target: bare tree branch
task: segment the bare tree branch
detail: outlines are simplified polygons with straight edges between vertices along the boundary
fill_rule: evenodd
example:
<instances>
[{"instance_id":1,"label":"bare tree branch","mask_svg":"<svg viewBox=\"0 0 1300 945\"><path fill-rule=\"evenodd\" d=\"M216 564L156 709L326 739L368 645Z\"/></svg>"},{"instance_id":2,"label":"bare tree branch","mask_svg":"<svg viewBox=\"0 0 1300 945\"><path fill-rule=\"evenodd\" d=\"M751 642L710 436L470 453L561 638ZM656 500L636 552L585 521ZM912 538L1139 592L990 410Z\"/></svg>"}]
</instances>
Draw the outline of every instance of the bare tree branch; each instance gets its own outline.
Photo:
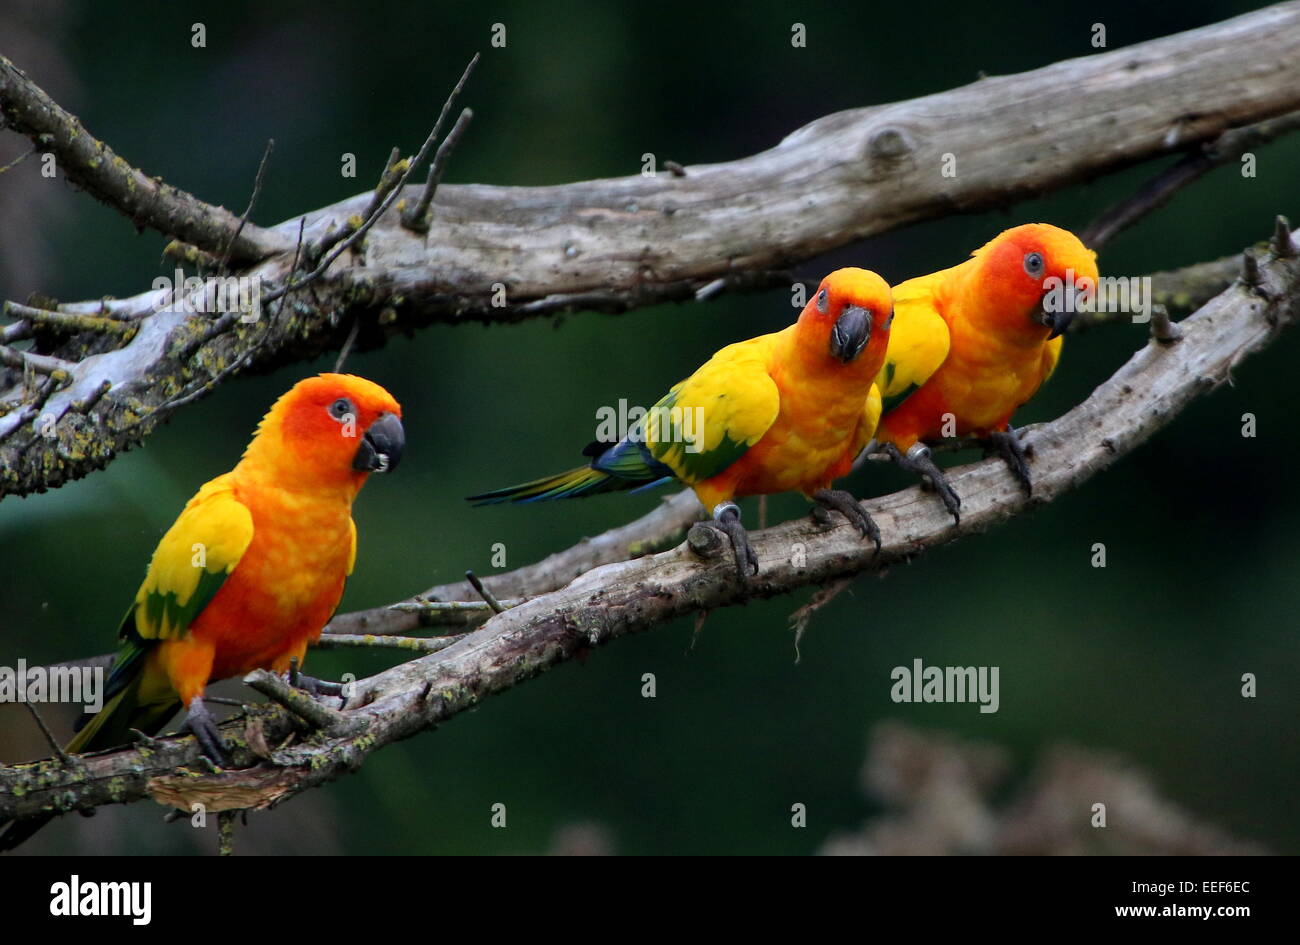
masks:
<instances>
[{"instance_id":1,"label":"bare tree branch","mask_svg":"<svg viewBox=\"0 0 1300 945\"><path fill-rule=\"evenodd\" d=\"M1248 152L1300 128L1300 112L1293 112L1271 120L1225 132L1216 139L1195 150L1145 184L1138 192L1119 204L1110 208L1078 235L1085 245L1095 250L1103 248L1117 234L1166 204L1179 191L1217 167L1240 159Z\"/></svg>"},{"instance_id":2,"label":"bare tree branch","mask_svg":"<svg viewBox=\"0 0 1300 945\"><path fill-rule=\"evenodd\" d=\"M260 326L189 314L149 292L126 300L43 306L60 312L140 322L135 334L80 332L33 354L9 346L5 363L19 367L35 356L50 371L73 365L53 382L28 384L26 370L0 370L0 496L47 489L95 470L151 432L180 403L187 403L236 373L266 369L338 348L355 324L361 349L435 321L514 320L578 307L616 310L693 298L700 290L788 285L787 267L836 247L913 222L1008 204L1152 158L1198 148L1224 132L1300 109L1300 3L1292 1L1189 32L905 102L835 113L798 130L772 149L741 160L663 173L550 187L440 186L427 235L405 228L394 206L344 255ZM277 248L242 274L283 293L296 267L288 257L301 218L311 247L326 246L374 203L374 194L367 192L264 231L246 229L239 240L269 232ZM5 101L33 101L30 83L6 63ZM202 246L222 249L238 222L222 210ZM40 131L50 119L23 109L14 126ZM86 166L93 138L68 145ZM410 186L387 196L416 203L421 188Z\"/></svg>"},{"instance_id":3,"label":"bare tree branch","mask_svg":"<svg viewBox=\"0 0 1300 945\"><path fill-rule=\"evenodd\" d=\"M484 585L500 598L532 598L558 590L593 568L646 555L680 544L690 526L700 518L703 510L691 490L684 490L667 498L653 511L637 519L517 570L483 578ZM326 633L406 634L423 627L449 625L448 615L441 614L435 619L420 610L395 610L388 606L335 616L326 629ZM480 598L467 580L433 587L416 596L429 601L472 601Z\"/></svg>"},{"instance_id":4,"label":"bare tree branch","mask_svg":"<svg viewBox=\"0 0 1300 945\"><path fill-rule=\"evenodd\" d=\"M64 176L83 190L122 213L137 227L148 227L183 240L218 256L227 251L232 259L243 262L259 260L293 248L284 235L245 223L223 208L210 205L131 166L104 143L89 133L76 117L65 111L8 59L0 55L0 111L8 127L29 137L38 150L53 154Z\"/></svg>"},{"instance_id":5,"label":"bare tree branch","mask_svg":"<svg viewBox=\"0 0 1300 945\"><path fill-rule=\"evenodd\" d=\"M677 548L593 568L561 588L503 611L453 645L357 682L343 713L326 717L331 735L276 707L256 706L222 726L237 763L252 767L207 774L196 768L200 754L192 737L159 738L146 747L82 756L74 768L52 760L0 769L0 821L150 798L183 809L201 801L212 811L268 807L356 768L373 751L446 721L494 693L501 692L591 648L683 616L733 604L746 598L728 559L702 562L686 545ZM951 471L951 482L963 498L963 521L957 527L934 497L914 487L865 503L882 530L884 545L878 557L847 523L826 529L804 518L751 535L762 568L751 588L760 596L776 595L888 566L965 535L993 527L1030 507L1049 502L1109 466L1167 424L1197 396L1226 382L1243 359L1270 343L1282 329L1300 317L1300 262L1293 239L1273 241L1285 252L1259 255L1255 285L1237 282L1180 324L1181 339L1169 345L1152 339L1084 402L1056 420L1029 430L1035 490L1029 499L1002 463L988 460Z\"/></svg>"}]
</instances>

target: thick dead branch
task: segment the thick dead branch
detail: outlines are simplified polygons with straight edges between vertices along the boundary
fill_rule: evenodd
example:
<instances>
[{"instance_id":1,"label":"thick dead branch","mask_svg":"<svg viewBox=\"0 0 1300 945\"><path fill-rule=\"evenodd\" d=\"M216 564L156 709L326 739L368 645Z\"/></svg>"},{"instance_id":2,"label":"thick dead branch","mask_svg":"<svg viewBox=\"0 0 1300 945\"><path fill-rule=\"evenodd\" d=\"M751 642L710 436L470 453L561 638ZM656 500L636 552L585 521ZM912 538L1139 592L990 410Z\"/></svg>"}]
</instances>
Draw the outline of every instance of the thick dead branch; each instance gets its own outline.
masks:
<instances>
[{"instance_id":1,"label":"thick dead branch","mask_svg":"<svg viewBox=\"0 0 1300 945\"><path fill-rule=\"evenodd\" d=\"M1156 157L1201 147L1227 131L1300 109L1300 2L1280 4L1205 28L905 102L836 113L802 128L768 151L733 162L662 173L549 187L440 186L427 235L403 227L395 206L303 292L295 293L264 332L239 324L210 333L212 319L161 306L156 292L104 305L99 301L55 306L60 312L132 319L142 324L129 341L84 331L36 354L75 364L67 378L39 390L41 410L16 371L0 371L0 495L44 490L101 467L164 420L186 390L201 394L240 370L257 371L338 348L355 324L361 349L434 321L511 320L580 307L613 310L690 299L707 286L768 288L787 279L786 268L835 247L917 221L1011 203ZM375 199L366 193L304 215L308 245L321 246L350 228ZM279 250L243 273L278 293L289 279L297 218L268 231ZM223 210L222 223L203 244L219 252L239 222ZM6 95L35 95L9 66ZM416 205L422 189L411 186L388 195ZM108 382L108 390L84 411L71 410ZM73 148L96 147L88 135ZM24 127L44 128L29 114ZM244 229L241 242L263 231Z\"/></svg>"},{"instance_id":2,"label":"thick dead branch","mask_svg":"<svg viewBox=\"0 0 1300 945\"><path fill-rule=\"evenodd\" d=\"M122 213L137 227L150 227L166 235L176 237L217 256L228 252L231 259L243 262L259 260L293 248L287 236L245 223L224 208L210 205L131 166L104 143L92 136L76 117L65 111L9 60L0 55L0 111L8 127L29 137L38 150L54 154L62 175L88 193Z\"/></svg>"},{"instance_id":3,"label":"thick dead branch","mask_svg":"<svg viewBox=\"0 0 1300 945\"><path fill-rule=\"evenodd\" d=\"M703 510L691 490L684 490L667 498L654 510L638 519L517 570L483 578L484 586L501 598L533 598L556 591L583 574L599 566L642 556L680 544L691 524L698 520ZM453 625L454 615L443 613L434 616L426 611L380 607L336 616L325 629L327 634L405 635L422 627ZM433 587L416 596L427 601L481 601L471 583L467 580ZM461 622L469 623L477 616L465 613Z\"/></svg>"},{"instance_id":4,"label":"thick dead branch","mask_svg":"<svg viewBox=\"0 0 1300 945\"><path fill-rule=\"evenodd\" d=\"M222 726L237 763L253 766L209 775L195 769L199 751L191 737L158 739L152 746L83 756L75 770L54 760L0 769L0 821L150 798L183 808L198 800L213 810L268 807L355 768L374 750L442 723L491 694L503 691L591 648L681 617L736 603L745 597L729 560L702 562L683 545L666 551L596 567L562 587L504 611L451 646L357 682L343 715L358 734L315 733L295 745L269 750L302 725L281 709L259 706ZM762 567L750 588L761 596L778 595L900 562L963 535L986 530L1035 505L1047 503L1109 466L1171 421L1191 400L1225 382L1244 358L1265 346L1300 316L1300 258L1265 254L1258 261L1258 286L1236 283L1179 325L1183 338L1168 345L1151 340L1079 406L1051 423L1031 429L1035 494L1030 500L1003 464L995 459L952 470L951 481L963 499L963 524L957 528L934 497L912 488L865 503L882 530L884 543L878 557L848 524L826 530L804 518L750 536Z\"/></svg>"}]
</instances>

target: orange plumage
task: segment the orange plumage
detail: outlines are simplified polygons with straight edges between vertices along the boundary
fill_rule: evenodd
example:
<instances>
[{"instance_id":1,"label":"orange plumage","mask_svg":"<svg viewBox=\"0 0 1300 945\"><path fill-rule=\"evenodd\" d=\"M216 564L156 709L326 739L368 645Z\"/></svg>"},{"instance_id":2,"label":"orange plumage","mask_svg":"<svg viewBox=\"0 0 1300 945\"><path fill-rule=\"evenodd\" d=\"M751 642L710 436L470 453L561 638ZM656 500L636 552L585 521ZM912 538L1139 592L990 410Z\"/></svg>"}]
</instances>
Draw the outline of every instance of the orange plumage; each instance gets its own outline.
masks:
<instances>
[{"instance_id":1,"label":"orange plumage","mask_svg":"<svg viewBox=\"0 0 1300 945\"><path fill-rule=\"evenodd\" d=\"M956 267L904 282L893 289L897 316L879 383L887 405L876 434L879 451L932 482L954 519L960 520L960 499L929 455L928 446L942 440L975 436L1001 455L1026 490L1032 489L1026 453L1009 420L1017 409L1030 399L1055 368L1061 352L1061 335L1080 301L1095 289L1098 274L1094 255L1071 232L1046 224L1027 224L1004 231Z\"/></svg>"},{"instance_id":2,"label":"orange plumage","mask_svg":"<svg viewBox=\"0 0 1300 945\"><path fill-rule=\"evenodd\" d=\"M126 742L132 729L155 734L182 705L189 709L189 723L209 756L223 760L220 738L201 698L207 683L262 668L283 671L316 640L338 604L356 556L356 532L351 516L351 504L370 473L397 465L404 443L398 402L382 387L356 376L325 374L299 382L272 406L235 469L204 484L161 540L119 633L123 644L107 685L104 708L86 722L67 748L74 753L107 748ZM0 838L0 850L16 846L45 822L39 819L11 826Z\"/></svg>"},{"instance_id":3,"label":"orange plumage","mask_svg":"<svg viewBox=\"0 0 1300 945\"><path fill-rule=\"evenodd\" d=\"M231 574L181 637L161 640L148 662L163 672L185 706L212 680L239 675L260 667L283 672L294 657L300 661L336 609L355 558L355 530L350 505L369 474L353 468L352 459L365 432L383 414L400 417L400 405L382 388L361 378L324 374L299 383L270 409L237 467L204 487L211 493L219 490L248 511L252 525L252 537ZM349 399L356 409L347 425L329 414L329 406L340 399Z\"/></svg>"},{"instance_id":4,"label":"orange plumage","mask_svg":"<svg viewBox=\"0 0 1300 945\"><path fill-rule=\"evenodd\" d=\"M1029 400L1056 367L1062 339L1053 336L1053 328L1036 317L1051 279L1063 284L1098 278L1095 256L1070 232L1045 224L1026 224L1003 232L959 266L905 282L893 289L897 315L893 343L881 376L885 401L907 394L905 399L885 412L876 435L880 443L893 443L903 452L919 441L933 441L949 436L982 436L1007 429L1012 413ZM1038 256L1042 270L1029 273L1026 260Z\"/></svg>"},{"instance_id":5,"label":"orange plumage","mask_svg":"<svg viewBox=\"0 0 1300 945\"><path fill-rule=\"evenodd\" d=\"M875 381L888 348L892 307L889 285L868 269L844 268L827 275L794 324L782 330L728 345L648 410L644 424L617 442L591 444L592 463L549 477L471 497L479 503L530 502L627 490L674 479L691 486L706 509L724 522L744 572L755 569L739 527L733 497L798 491L844 514L878 543L879 533L863 509L845 493L822 496L871 440L882 405Z\"/></svg>"}]
</instances>

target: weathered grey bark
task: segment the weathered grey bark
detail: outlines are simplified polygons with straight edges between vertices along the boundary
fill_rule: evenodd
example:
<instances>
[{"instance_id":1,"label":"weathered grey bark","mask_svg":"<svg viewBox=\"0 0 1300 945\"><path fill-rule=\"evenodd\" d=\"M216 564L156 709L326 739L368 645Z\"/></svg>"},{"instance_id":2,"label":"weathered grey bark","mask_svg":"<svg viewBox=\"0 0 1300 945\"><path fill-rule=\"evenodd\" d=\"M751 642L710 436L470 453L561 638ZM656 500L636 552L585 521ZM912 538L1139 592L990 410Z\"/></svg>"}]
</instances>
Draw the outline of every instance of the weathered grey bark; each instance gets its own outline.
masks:
<instances>
[{"instance_id":1,"label":"weathered grey bark","mask_svg":"<svg viewBox=\"0 0 1300 945\"><path fill-rule=\"evenodd\" d=\"M897 104L845 111L816 121L763 153L725 164L687 167L685 177L667 173L545 187L446 186L439 189L427 235L400 226L400 203L375 226L359 252L343 257L313 286L272 305L258 325L224 324L214 332L212 318L156 309L157 296L57 306L63 312L126 319L138 326L126 342L118 335L77 332L46 353L67 362L27 387L18 371L0 372L0 495L44 490L101 467L167 418L182 392L198 392L242 370L262 369L337 347L358 318L362 347L434 321L518 319L574 307L618 309L687 298L720 279L734 287L774 285L787 279L783 268L854 240L916 221L1008 203L1215 139L1222 132L1300 108L1300 4L1292 1L1189 32ZM242 272L282 286L297 254L298 219L265 231L281 250ZM307 245L368 208L373 198L369 192L305 215ZM952 155L957 176L944 176L945 155ZM492 305L497 284L505 288L505 305ZM413 203L420 191L411 186L403 199Z\"/></svg>"},{"instance_id":2,"label":"weathered grey bark","mask_svg":"<svg viewBox=\"0 0 1300 945\"><path fill-rule=\"evenodd\" d=\"M202 774L194 739L170 737L142 747L82 757L70 768L55 760L0 769L0 821L149 798L184 809L198 801L212 810L268 807L356 768L373 751L444 722L489 695L510 688L587 649L679 617L733 604L745 597L727 553L705 562L686 545L593 568L559 589L505 611L443 651L406 662L357 683L345 712L325 716L328 728L278 750L283 737L304 727L280 708L261 706L222 726L237 762L253 768ZM951 481L963 499L963 525L956 527L935 497L913 488L864 503L883 531L884 545L878 557L847 523L826 530L807 520L789 522L750 536L763 568L752 589L760 596L774 595L883 567L970 533L983 531L1034 505L1046 503L1106 468L1169 422L1197 396L1224 383L1243 360L1300 317L1300 260L1293 236L1275 243L1280 253L1264 252L1246 267L1254 282L1238 282L1179 324L1180 341L1151 340L1084 402L1057 420L1029 431L1035 492L1030 500L1000 460L985 461L952 470ZM552 578L533 574L519 581L540 580L544 587ZM705 548L703 533L692 544Z\"/></svg>"},{"instance_id":3,"label":"weathered grey bark","mask_svg":"<svg viewBox=\"0 0 1300 945\"><path fill-rule=\"evenodd\" d=\"M124 212L138 227L147 226L185 240L220 257L224 252L237 261L257 260L293 249L292 239L240 221L238 217L223 208L210 205L131 166L103 142L98 140L4 57L0 55L0 114L9 128L27 136L45 153L53 154L67 179L88 193Z\"/></svg>"},{"instance_id":4,"label":"weathered grey bark","mask_svg":"<svg viewBox=\"0 0 1300 945\"><path fill-rule=\"evenodd\" d=\"M593 568L642 556L680 544L691 524L702 515L703 510L691 490L684 490L667 498L655 509L640 518L551 555L539 562L511 571L482 578L489 591L502 598L533 598L559 589ZM415 612L405 612L380 607L336 616L325 630L332 634L407 634L431 624ZM467 580L428 588L418 596L433 601L475 601L481 599Z\"/></svg>"}]
</instances>

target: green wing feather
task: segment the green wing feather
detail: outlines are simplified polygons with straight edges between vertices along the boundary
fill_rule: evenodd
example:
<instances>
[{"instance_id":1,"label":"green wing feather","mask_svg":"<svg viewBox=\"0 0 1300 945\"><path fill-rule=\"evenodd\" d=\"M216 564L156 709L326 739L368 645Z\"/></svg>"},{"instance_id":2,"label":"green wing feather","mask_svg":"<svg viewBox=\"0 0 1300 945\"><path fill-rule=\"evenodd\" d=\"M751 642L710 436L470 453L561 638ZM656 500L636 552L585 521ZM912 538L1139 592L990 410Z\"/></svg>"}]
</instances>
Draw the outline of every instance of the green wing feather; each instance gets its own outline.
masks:
<instances>
[{"instance_id":1,"label":"green wing feather","mask_svg":"<svg viewBox=\"0 0 1300 945\"><path fill-rule=\"evenodd\" d=\"M646 443L651 454L686 484L701 482L722 473L763 437L780 412L780 392L767 367L769 353L777 335L767 335L725 347L687 379L674 386L651 410L646 419Z\"/></svg>"},{"instance_id":2,"label":"green wing feather","mask_svg":"<svg viewBox=\"0 0 1300 945\"><path fill-rule=\"evenodd\" d=\"M226 475L206 483L191 500L159 543L151 560L148 572L120 625L118 636L122 644L107 683L105 698L111 700L138 679L147 652L161 640L184 638L192 622L213 599L242 557L253 537L252 513L236 497Z\"/></svg>"}]
</instances>

